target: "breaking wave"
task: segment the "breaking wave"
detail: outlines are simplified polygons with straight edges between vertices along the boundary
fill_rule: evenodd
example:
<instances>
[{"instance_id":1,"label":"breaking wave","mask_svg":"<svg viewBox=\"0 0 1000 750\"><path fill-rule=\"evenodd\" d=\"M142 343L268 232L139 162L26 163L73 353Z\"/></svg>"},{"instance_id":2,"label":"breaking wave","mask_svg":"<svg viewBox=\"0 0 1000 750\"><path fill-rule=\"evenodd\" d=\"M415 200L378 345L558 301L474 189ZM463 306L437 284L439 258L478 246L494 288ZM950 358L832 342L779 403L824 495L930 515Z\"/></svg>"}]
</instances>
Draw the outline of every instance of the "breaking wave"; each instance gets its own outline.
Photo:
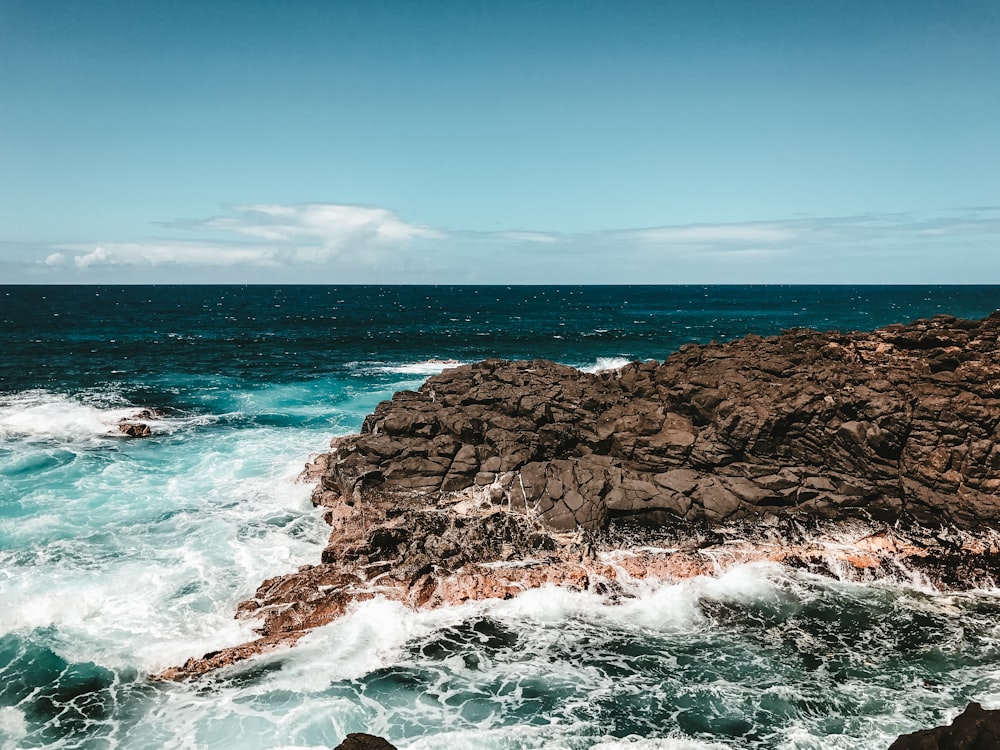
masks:
<instances>
[{"instance_id":1,"label":"breaking wave","mask_svg":"<svg viewBox=\"0 0 1000 750\"><path fill-rule=\"evenodd\" d=\"M581 371L589 373L595 373L619 369L635 360L620 356L615 357L598 357L594 363L590 365L579 367Z\"/></svg>"}]
</instances>

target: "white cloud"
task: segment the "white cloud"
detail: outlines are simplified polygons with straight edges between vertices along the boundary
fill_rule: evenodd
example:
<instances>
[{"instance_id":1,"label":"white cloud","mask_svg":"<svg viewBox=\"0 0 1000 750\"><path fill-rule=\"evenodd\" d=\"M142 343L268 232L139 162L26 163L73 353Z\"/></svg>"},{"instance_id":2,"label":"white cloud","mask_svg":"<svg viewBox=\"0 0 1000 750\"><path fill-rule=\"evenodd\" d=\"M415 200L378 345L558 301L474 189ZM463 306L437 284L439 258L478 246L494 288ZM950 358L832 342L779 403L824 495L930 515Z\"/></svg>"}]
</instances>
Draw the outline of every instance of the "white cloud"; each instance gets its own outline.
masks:
<instances>
[{"instance_id":1,"label":"white cloud","mask_svg":"<svg viewBox=\"0 0 1000 750\"><path fill-rule=\"evenodd\" d=\"M214 217L193 223L190 227L220 230L284 246L295 246L294 256L297 261L322 261L347 249L356 250L366 246L404 246L416 239L439 239L445 237L444 233L432 228L406 222L393 212L383 208L338 204L313 203L296 205L262 204L235 206L236 215Z\"/></svg>"},{"instance_id":2,"label":"white cloud","mask_svg":"<svg viewBox=\"0 0 1000 750\"><path fill-rule=\"evenodd\" d=\"M892 214L780 219L737 223L683 224L576 233L526 229L445 231L407 222L386 208L313 203L300 205L258 204L236 206L226 215L167 225L191 232L191 239L53 245L35 251L34 269L72 279L66 267L95 277L157 280L165 275L178 279L237 279L256 281L325 281L351 283L457 283L488 280L492 283L631 283L794 282L880 280L917 282L937 279L961 281L995 277L1000 270L1000 210L966 209L923 216Z\"/></svg>"},{"instance_id":3,"label":"white cloud","mask_svg":"<svg viewBox=\"0 0 1000 750\"><path fill-rule=\"evenodd\" d=\"M723 243L747 243L782 242L794 239L797 235L788 224L763 224L754 222L738 224L707 224L657 227L629 232L633 238L643 242L662 244L694 244L709 245Z\"/></svg>"},{"instance_id":4,"label":"white cloud","mask_svg":"<svg viewBox=\"0 0 1000 750\"><path fill-rule=\"evenodd\" d=\"M513 240L518 242L539 243L549 244L559 242L563 239L559 234L547 232L510 230L496 233L495 236L499 238Z\"/></svg>"},{"instance_id":5,"label":"white cloud","mask_svg":"<svg viewBox=\"0 0 1000 750\"><path fill-rule=\"evenodd\" d=\"M113 254L108 251L104 247L98 246L88 253L82 255L78 255L74 258L74 262L77 267L81 269L86 269L93 265L106 264L113 264L117 262Z\"/></svg>"},{"instance_id":6,"label":"white cloud","mask_svg":"<svg viewBox=\"0 0 1000 750\"><path fill-rule=\"evenodd\" d=\"M233 213L196 221L174 222L168 226L200 232L202 238L187 240L172 239L141 242L103 242L99 244L68 244L54 247L43 263L53 267L65 263L70 254L74 266L83 272L96 267L120 266L253 267L282 266L292 268L304 264L322 264L343 253L345 263L362 266L376 266L385 261L387 252L406 247L415 240L445 238L446 234L432 228L408 223L387 209L339 204L314 204L297 205L259 204L234 207ZM206 238L219 232L236 236L235 240Z\"/></svg>"},{"instance_id":7,"label":"white cloud","mask_svg":"<svg viewBox=\"0 0 1000 750\"><path fill-rule=\"evenodd\" d=\"M74 263L77 268L85 270L93 266L106 265L159 266L172 264L192 266L274 265L274 251L268 248L171 241L155 243L106 243L74 257ZM87 250L86 246L68 245L61 248L70 251Z\"/></svg>"}]
</instances>

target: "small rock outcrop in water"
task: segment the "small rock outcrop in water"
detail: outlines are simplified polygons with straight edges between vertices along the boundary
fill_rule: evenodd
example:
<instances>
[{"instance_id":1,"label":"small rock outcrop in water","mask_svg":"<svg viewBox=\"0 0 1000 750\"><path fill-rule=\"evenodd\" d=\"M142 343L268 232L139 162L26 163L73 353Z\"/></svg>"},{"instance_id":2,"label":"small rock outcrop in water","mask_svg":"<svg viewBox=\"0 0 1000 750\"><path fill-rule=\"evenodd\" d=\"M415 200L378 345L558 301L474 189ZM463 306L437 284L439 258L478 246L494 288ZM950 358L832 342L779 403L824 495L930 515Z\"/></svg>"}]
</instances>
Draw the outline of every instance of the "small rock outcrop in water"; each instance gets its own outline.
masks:
<instances>
[{"instance_id":1,"label":"small rock outcrop in water","mask_svg":"<svg viewBox=\"0 0 1000 750\"><path fill-rule=\"evenodd\" d=\"M394 746L384 739L373 735L361 733L352 733L347 735L346 739L333 750L397 750Z\"/></svg>"},{"instance_id":2,"label":"small rock outcrop in water","mask_svg":"<svg viewBox=\"0 0 1000 750\"><path fill-rule=\"evenodd\" d=\"M1000 747L1000 711L985 711L979 703L971 703L963 713L957 717L950 726L939 727L901 736L890 746L889 750L995 750Z\"/></svg>"},{"instance_id":3,"label":"small rock outcrop in water","mask_svg":"<svg viewBox=\"0 0 1000 750\"><path fill-rule=\"evenodd\" d=\"M147 437L152 435L152 429L146 420L154 420L161 417L162 413L156 410L150 409L144 409L132 416L120 419L117 424L119 433L127 437Z\"/></svg>"},{"instance_id":4,"label":"small rock outcrop in water","mask_svg":"<svg viewBox=\"0 0 1000 750\"><path fill-rule=\"evenodd\" d=\"M825 571L849 569L875 576L897 570L900 561L943 586L968 587L989 579L999 568L1000 473L1000 312L978 322L943 316L866 333L820 333L799 328L771 338L752 336L728 344L687 345L663 362L633 363L617 370L592 375L549 362L488 361L447 370L413 392L399 392L365 419L361 434L338 439L307 468L318 484L312 500L324 508L333 532L320 564L269 580L239 610L239 615L261 618L260 640L207 655L163 674L164 678L197 674L299 638L303 633L342 614L354 602L382 595L416 606L433 606L479 598L508 597L545 582L617 594L623 577L681 577L710 572L732 562L771 559Z\"/></svg>"},{"instance_id":5,"label":"small rock outcrop in water","mask_svg":"<svg viewBox=\"0 0 1000 750\"><path fill-rule=\"evenodd\" d=\"M147 437L152 434L151 427L147 424L123 420L118 423L118 429L120 433L128 437Z\"/></svg>"}]
</instances>

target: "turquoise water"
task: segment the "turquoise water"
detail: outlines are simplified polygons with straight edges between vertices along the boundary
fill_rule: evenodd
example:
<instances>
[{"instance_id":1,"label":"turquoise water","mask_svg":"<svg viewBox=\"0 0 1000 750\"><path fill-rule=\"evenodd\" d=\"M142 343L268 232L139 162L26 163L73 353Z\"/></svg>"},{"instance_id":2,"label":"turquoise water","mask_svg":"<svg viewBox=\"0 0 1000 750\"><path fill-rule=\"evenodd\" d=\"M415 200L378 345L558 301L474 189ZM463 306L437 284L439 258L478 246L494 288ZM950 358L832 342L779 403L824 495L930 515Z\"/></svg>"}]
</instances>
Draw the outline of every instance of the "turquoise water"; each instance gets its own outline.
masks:
<instances>
[{"instance_id":1,"label":"turquoise water","mask_svg":"<svg viewBox=\"0 0 1000 750\"><path fill-rule=\"evenodd\" d=\"M821 579L773 565L747 566L677 584L635 583L632 598L615 605L589 594L541 590L507 602L483 602L426 613L376 599L307 637L301 646L179 686L150 683L147 675L197 654L252 638L251 624L234 621L234 607L266 577L317 561L328 531L308 502L310 487L295 481L305 461L337 435L355 431L373 406L399 388L415 388L446 359L470 361L491 356L545 357L590 370L634 358L663 358L682 344L805 325L826 329L865 329L943 312L978 318L1000 306L1000 287L0 287L0 711L0 748L315 748L335 746L350 730L380 732L402 748L885 748L896 734L947 719L973 699L1000 706L1000 591L940 594L909 580L872 585ZM163 409L150 439L116 438L115 421L143 407Z\"/></svg>"}]
</instances>

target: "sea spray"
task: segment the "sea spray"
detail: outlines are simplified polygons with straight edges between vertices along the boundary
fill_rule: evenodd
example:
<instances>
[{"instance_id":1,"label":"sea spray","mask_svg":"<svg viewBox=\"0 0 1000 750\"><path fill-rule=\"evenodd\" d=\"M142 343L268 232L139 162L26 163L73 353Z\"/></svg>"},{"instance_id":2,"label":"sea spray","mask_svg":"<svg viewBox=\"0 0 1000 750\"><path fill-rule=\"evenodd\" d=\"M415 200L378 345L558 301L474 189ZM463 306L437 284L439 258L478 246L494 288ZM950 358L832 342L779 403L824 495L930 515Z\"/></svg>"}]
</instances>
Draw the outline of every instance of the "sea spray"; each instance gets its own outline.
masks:
<instances>
[{"instance_id":1,"label":"sea spray","mask_svg":"<svg viewBox=\"0 0 1000 750\"><path fill-rule=\"evenodd\" d=\"M507 601L487 601L419 613L380 599L363 604L295 646L193 682L153 684L146 675L185 658L253 637L254 622L233 619L234 609L265 577L317 562L329 530L309 502L310 487L293 481L310 454L324 450L333 436L358 431L365 415L399 388L413 388L442 361L544 357L577 367L620 366L610 356L662 359L683 344L803 325L850 330L945 312L977 318L1000 306L996 288L486 288L474 296L462 288L10 287L0 297L6 324L0 331L0 744L4 748L330 748L352 730L381 733L402 749L521 748L700 750L731 748L882 750L899 733L947 721L971 699L1000 702L1000 597L990 590L944 595L896 581L873 585L822 578L774 565L739 566L722 575L672 583L636 582L618 603L589 593L545 589ZM164 410L150 438L129 440L114 435L117 420L147 406Z\"/></svg>"},{"instance_id":2,"label":"sea spray","mask_svg":"<svg viewBox=\"0 0 1000 750\"><path fill-rule=\"evenodd\" d=\"M663 743L693 742L737 748L798 747L877 747L920 721L937 720L943 690L950 700L966 700L991 685L988 670L971 679L973 665L988 666L999 643L994 623L1000 603L974 595L933 595L899 586L878 587L835 582L772 564L737 566L723 577L706 576L675 583L642 582L623 603L612 603L591 593L542 588L509 601L484 601L419 613L380 598L356 605L346 617L308 636L299 646L222 672L207 682L226 702L207 702L185 685L168 688L169 711L147 718L156 722L186 715L193 725L244 726L247 714L254 716L261 748L272 742L307 744L330 742L349 731L375 731L402 747L552 747L587 748L599 742L631 743L630 736Z\"/></svg>"}]
</instances>

